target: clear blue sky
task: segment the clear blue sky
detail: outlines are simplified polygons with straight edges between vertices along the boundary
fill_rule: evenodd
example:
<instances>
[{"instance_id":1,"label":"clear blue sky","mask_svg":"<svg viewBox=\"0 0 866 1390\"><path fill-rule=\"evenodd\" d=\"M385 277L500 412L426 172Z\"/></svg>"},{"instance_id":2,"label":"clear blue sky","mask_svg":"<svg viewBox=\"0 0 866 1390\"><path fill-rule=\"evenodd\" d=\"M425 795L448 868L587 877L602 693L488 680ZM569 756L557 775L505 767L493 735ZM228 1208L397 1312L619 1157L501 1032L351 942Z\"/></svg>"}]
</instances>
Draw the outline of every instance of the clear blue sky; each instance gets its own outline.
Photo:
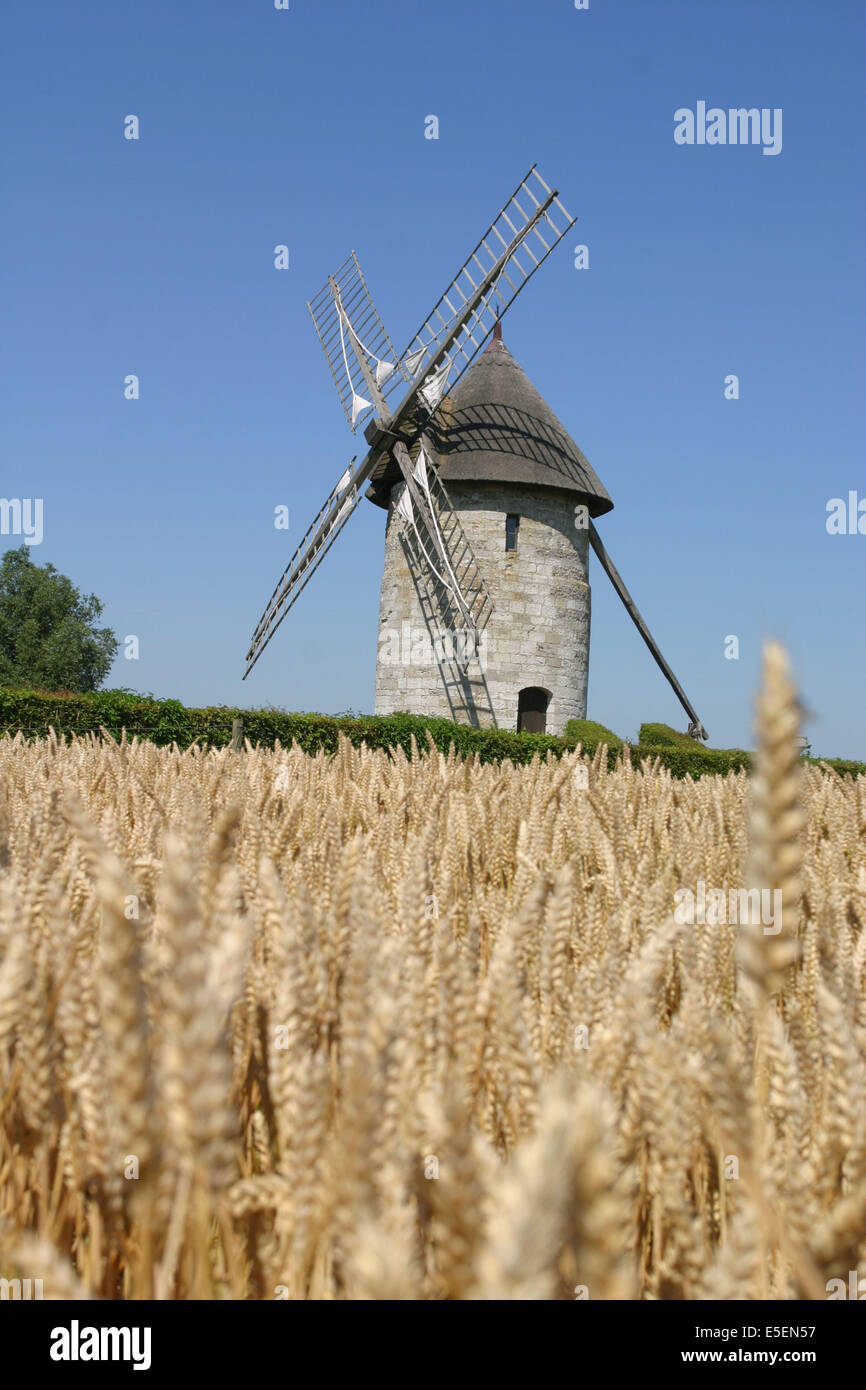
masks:
<instances>
[{"instance_id":1,"label":"clear blue sky","mask_svg":"<svg viewBox=\"0 0 866 1390\"><path fill-rule=\"evenodd\" d=\"M723 5L683 0L593 0L583 13L569 0L367 0L294 0L286 13L267 0L141 0L137 3L6 0L2 20L0 439L3 496L44 498L44 541L30 552L106 602L105 621L140 640L139 661L117 660L108 682L194 703L273 704L296 710L372 710L385 513L364 502L247 682L240 680L251 629L307 523L361 442L349 434L305 302L354 247L393 340L404 347L492 216L534 160L579 220L573 240L590 246L590 269L575 271L570 246L560 247L504 319L504 340L592 462L616 504L600 524L606 544L717 746L749 742L761 638L774 633L791 648L816 753L866 757L865 535L827 535L827 499L866 494L863 421L864 7L856 0L733 0ZM589 714L629 736L645 718L684 724L681 711L599 568L594 565ZM673 111L697 105L783 109L783 151L771 157L754 146L677 146ZM273 268L275 244L290 245L291 269ZM124 400L126 374L140 376L141 400ZM273 529L276 505L290 507L291 531ZM140 117L140 140L122 138L127 114ZM740 400L724 400L727 374L740 376ZM740 637L740 660L724 659L726 635ZM440 140L424 139L426 115L439 116Z\"/></svg>"}]
</instances>

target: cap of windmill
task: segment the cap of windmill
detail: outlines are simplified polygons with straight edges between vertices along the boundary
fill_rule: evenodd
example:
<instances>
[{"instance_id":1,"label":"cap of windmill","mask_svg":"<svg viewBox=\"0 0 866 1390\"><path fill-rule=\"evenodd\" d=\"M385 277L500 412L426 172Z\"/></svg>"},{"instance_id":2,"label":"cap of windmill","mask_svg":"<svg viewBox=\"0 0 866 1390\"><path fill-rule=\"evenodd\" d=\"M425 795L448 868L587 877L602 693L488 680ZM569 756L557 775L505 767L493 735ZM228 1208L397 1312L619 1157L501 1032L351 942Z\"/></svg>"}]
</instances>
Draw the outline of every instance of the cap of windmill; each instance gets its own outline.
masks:
<instances>
[{"instance_id":1,"label":"cap of windmill","mask_svg":"<svg viewBox=\"0 0 866 1390\"><path fill-rule=\"evenodd\" d=\"M449 481L490 481L564 489L575 494L575 501L585 503L592 518L612 510L613 501L587 459L502 340L501 320L497 319L490 343L443 403L434 422L433 435L440 475L447 487Z\"/></svg>"},{"instance_id":2,"label":"cap of windmill","mask_svg":"<svg viewBox=\"0 0 866 1390\"><path fill-rule=\"evenodd\" d=\"M509 351L502 338L501 320L497 317L489 344L441 403L427 430L434 452L433 461L443 482L494 482L507 485L522 484L565 490L573 494L575 504L584 503L591 518L612 510L614 503L587 459ZM392 484L399 479L393 468L367 490L368 499L387 509Z\"/></svg>"}]
</instances>

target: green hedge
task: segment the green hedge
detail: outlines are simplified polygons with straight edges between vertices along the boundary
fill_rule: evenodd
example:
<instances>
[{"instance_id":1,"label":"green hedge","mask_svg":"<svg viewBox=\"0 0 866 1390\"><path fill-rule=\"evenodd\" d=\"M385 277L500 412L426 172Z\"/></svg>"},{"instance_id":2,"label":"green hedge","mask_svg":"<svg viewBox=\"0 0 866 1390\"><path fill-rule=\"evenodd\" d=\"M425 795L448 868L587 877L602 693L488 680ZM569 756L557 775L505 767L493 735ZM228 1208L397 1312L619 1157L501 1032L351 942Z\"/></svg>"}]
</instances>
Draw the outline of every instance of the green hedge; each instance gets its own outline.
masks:
<instances>
[{"instance_id":1,"label":"green hedge","mask_svg":"<svg viewBox=\"0 0 866 1390\"><path fill-rule=\"evenodd\" d=\"M509 759L516 764L528 764L537 753L543 758L578 746L591 756L602 742L609 746L609 766L626 746L613 732L592 721L569 721L564 737L475 728L441 719L400 714L384 717L356 715L330 716L265 709L239 710L223 706L192 709L173 699L160 700L125 689L79 694L0 689L0 734L21 732L28 737L44 737L52 727L58 735L98 735L102 727L118 740L122 733L164 745L174 743L184 749L194 741L217 748L230 744L233 719L242 717L244 737L254 745L290 747L294 740L306 753L336 752L340 731L357 747L363 741L370 747L400 747L411 756L413 735L418 750L427 748L427 730L439 750L447 752L452 743L458 755L477 754L482 763ZM667 745L643 742L627 750L634 767L648 759L679 777L726 773L750 767L751 755L743 750L712 750L689 739ZM843 776L866 774L866 764L844 760L830 760L828 765ZM664 726L641 726L643 731Z\"/></svg>"},{"instance_id":2,"label":"green hedge","mask_svg":"<svg viewBox=\"0 0 866 1390\"><path fill-rule=\"evenodd\" d=\"M680 778L689 775L696 777L707 774L724 776L731 772L750 769L752 760L751 754L742 750L718 750L707 748L689 738L688 745L674 746L639 744L631 748L632 764L638 767L644 759L656 761L671 772L673 776Z\"/></svg>"},{"instance_id":3,"label":"green hedge","mask_svg":"<svg viewBox=\"0 0 866 1390\"><path fill-rule=\"evenodd\" d=\"M46 736L50 726L58 733L84 735L105 729L117 739L125 728L128 739L136 736L162 745L176 743L183 749L195 741L217 748L231 743L233 719L242 717L244 737L253 744L290 746L294 740L306 752L336 752L340 731L357 747L363 740L371 747L401 747L410 756L413 734L420 750L427 747L426 729L444 753L452 742L458 753L478 753L484 762L507 758L527 764L536 753L561 752L564 740L551 736L478 729L444 720L400 714L389 716L328 716L312 713L291 713L270 709L238 709L222 706L194 709L173 700L159 700L127 690L102 691L80 695L0 689L0 733L20 731L28 736Z\"/></svg>"},{"instance_id":4,"label":"green hedge","mask_svg":"<svg viewBox=\"0 0 866 1390\"><path fill-rule=\"evenodd\" d=\"M599 723L589 720L572 719L567 722L564 737L567 742L572 743L581 742L585 750L594 752L600 744L606 743L611 751L620 751L623 746L623 740L617 735Z\"/></svg>"},{"instance_id":5,"label":"green hedge","mask_svg":"<svg viewBox=\"0 0 866 1390\"><path fill-rule=\"evenodd\" d=\"M642 723L639 730L638 741L641 748L654 751L658 749L684 751L685 757L679 761L666 755L665 765L676 771L674 775L682 775L681 769L689 770L698 766L707 771L724 766L725 770L751 766L751 754L741 749L709 749L692 739L688 734L682 733L663 723ZM842 776L848 774L855 776L866 773L866 763L843 759L822 759L804 756L803 761L818 766L829 766Z\"/></svg>"},{"instance_id":6,"label":"green hedge","mask_svg":"<svg viewBox=\"0 0 866 1390\"><path fill-rule=\"evenodd\" d=\"M696 743L689 735L676 731L672 727L662 723L642 723L638 735L638 742L643 745L650 746L679 747L685 746L694 748Z\"/></svg>"}]
</instances>

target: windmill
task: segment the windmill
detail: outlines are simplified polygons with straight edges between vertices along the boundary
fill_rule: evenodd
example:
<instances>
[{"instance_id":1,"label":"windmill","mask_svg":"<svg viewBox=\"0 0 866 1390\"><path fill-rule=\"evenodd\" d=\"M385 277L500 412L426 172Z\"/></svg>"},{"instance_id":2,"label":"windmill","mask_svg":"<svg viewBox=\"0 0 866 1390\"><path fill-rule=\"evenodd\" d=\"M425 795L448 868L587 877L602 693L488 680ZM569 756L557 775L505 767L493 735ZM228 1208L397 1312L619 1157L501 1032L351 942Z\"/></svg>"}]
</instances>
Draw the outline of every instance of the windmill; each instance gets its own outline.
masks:
<instances>
[{"instance_id":1,"label":"windmill","mask_svg":"<svg viewBox=\"0 0 866 1390\"><path fill-rule=\"evenodd\" d=\"M689 717L692 737L707 738L706 732L641 616L598 535L593 519L614 506L593 470L502 343L501 319L511 302L576 222L534 165L490 225L402 354L396 354L373 302L354 250L308 305L350 428L361 429L368 448L360 464L353 458L323 503L274 589L250 642L245 673L247 677L366 492L368 499L388 509L375 710L408 709L482 723L540 729L585 714L589 632L588 543L592 547L648 647ZM383 655L382 632L400 612L408 629L424 628L433 662ZM498 650L488 676L486 638L493 632ZM440 640L459 632L460 642Z\"/></svg>"}]
</instances>

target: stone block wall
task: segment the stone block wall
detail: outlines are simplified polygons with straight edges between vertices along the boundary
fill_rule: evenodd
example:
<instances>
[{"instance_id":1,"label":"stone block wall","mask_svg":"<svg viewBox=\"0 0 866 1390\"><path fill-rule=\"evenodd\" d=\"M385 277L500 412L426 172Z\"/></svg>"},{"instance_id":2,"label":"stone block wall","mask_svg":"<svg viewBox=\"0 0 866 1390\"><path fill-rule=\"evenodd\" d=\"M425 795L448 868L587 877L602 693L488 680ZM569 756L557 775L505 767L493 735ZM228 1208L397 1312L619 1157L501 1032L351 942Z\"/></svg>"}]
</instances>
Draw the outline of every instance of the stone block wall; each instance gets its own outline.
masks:
<instances>
[{"instance_id":1,"label":"stone block wall","mask_svg":"<svg viewBox=\"0 0 866 1390\"><path fill-rule=\"evenodd\" d=\"M394 487L388 514L381 598L374 712L385 715L401 710L508 729L516 729L519 690L534 685L550 692L546 731L560 734L570 718L586 718L590 617L587 531L575 526L575 495L564 490L480 482L450 482L448 490L495 605L479 647L465 674L449 657L449 639L432 632L400 538L403 526L394 511L405 484ZM517 551L505 552L506 514L520 515Z\"/></svg>"}]
</instances>

